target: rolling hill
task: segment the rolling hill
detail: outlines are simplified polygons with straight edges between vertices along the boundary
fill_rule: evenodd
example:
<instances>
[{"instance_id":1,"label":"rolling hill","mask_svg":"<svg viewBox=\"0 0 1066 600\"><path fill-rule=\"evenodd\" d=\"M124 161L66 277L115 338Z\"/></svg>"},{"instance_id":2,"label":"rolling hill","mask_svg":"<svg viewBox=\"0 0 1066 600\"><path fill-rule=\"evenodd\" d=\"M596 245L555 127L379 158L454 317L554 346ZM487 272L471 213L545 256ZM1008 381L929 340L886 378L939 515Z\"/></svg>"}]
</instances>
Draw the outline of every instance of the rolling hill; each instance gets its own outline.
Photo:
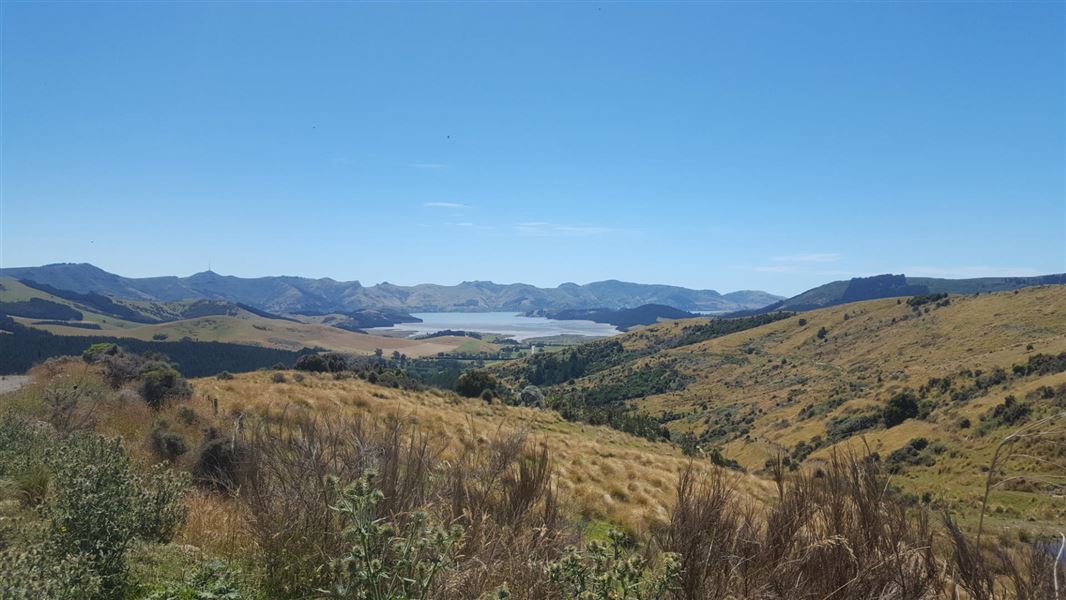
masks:
<instances>
[{"instance_id":1,"label":"rolling hill","mask_svg":"<svg viewBox=\"0 0 1066 600\"><path fill-rule=\"evenodd\" d=\"M983 489L982 466L988 463L997 441L1015 428L1066 407L1066 286L1039 286L1008 292L963 296L871 300L783 316L774 322L683 320L652 325L621 336L548 355L535 356L495 367L498 374L516 390L528 384L538 384L553 403L579 416L598 407L621 404L662 424L677 443L703 451L716 450L750 470L761 470L767 461L783 456L796 463L816 464L835 448L862 441L900 471L899 482L916 492L930 492L946 506L973 507ZM1062 489L1046 483L1062 475L1036 463L1021 461L1024 483L993 493L998 518L1006 522L1061 522L1066 512L1051 493ZM938 442L932 451L912 449L932 441ZM724 325L739 322L744 329L730 333ZM903 419L890 416L903 405Z\"/></svg>"},{"instance_id":2,"label":"rolling hill","mask_svg":"<svg viewBox=\"0 0 1066 600\"><path fill-rule=\"evenodd\" d=\"M761 291L740 291L724 294L711 290L697 290L665 285L649 285L615 281L596 282L584 285L565 283L555 288L540 288L526 284L499 284L482 281L464 282L454 286L427 284L400 286L387 283L364 287L359 281L341 282L326 278L277 277L243 278L222 275L209 271L183 277L125 278L87 264L63 263L34 267L0 269L0 274L79 293L95 293L123 299L161 302L206 299L243 303L278 313L313 312L323 313L338 312L343 313L366 308L387 308L418 312L558 309L600 307L618 309L650 304L664 304L685 310L726 311L758 308L782 298Z\"/></svg>"},{"instance_id":3,"label":"rolling hill","mask_svg":"<svg viewBox=\"0 0 1066 600\"><path fill-rule=\"evenodd\" d=\"M860 277L847 280L831 282L804 292L796 296L778 301L753 310L738 311L730 316L740 316L752 314L763 314L776 311L804 311L866 300L928 294L971 294L1007 291L1038 285L1066 284L1066 274L1056 274L1028 277L998 277L963 279L945 279L885 274L869 277Z\"/></svg>"},{"instance_id":4,"label":"rolling hill","mask_svg":"<svg viewBox=\"0 0 1066 600\"><path fill-rule=\"evenodd\" d=\"M367 355L378 349L388 352L398 351L412 357L448 352L470 342L466 337L438 337L427 341L370 335L327 324L271 314L247 305L218 300L198 300L177 302L114 300L99 294L72 292L34 283L30 285L8 277L0 277L0 314L10 315L18 324L62 336L109 336L146 341L173 342L181 341L220 342L296 351L306 348L316 348ZM341 324L352 321L352 317L342 317Z\"/></svg>"}]
</instances>

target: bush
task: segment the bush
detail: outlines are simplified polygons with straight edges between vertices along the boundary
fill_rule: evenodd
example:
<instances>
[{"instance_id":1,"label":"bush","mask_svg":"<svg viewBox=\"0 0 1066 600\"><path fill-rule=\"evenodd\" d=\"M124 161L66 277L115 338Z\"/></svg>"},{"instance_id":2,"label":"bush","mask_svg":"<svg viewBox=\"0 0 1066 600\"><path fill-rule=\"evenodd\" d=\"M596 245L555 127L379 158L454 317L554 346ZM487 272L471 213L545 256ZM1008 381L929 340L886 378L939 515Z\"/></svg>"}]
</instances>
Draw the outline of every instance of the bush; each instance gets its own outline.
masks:
<instances>
[{"instance_id":1,"label":"bush","mask_svg":"<svg viewBox=\"0 0 1066 600\"><path fill-rule=\"evenodd\" d=\"M300 357L295 363L294 368L296 370L312 372L329 372L329 366L325 358L317 354L309 354Z\"/></svg>"},{"instance_id":2,"label":"bush","mask_svg":"<svg viewBox=\"0 0 1066 600\"><path fill-rule=\"evenodd\" d=\"M231 490L237 486L241 460L243 456L243 448L233 440L221 435L216 429L212 428L206 431L197 455L197 458L192 470L193 477L200 484L220 490Z\"/></svg>"},{"instance_id":3,"label":"bush","mask_svg":"<svg viewBox=\"0 0 1066 600\"><path fill-rule=\"evenodd\" d=\"M42 545L36 545L24 550L9 548L0 551L0 597L4 600L82 600L99 597L102 590L101 578L91 569L91 564L85 554L57 552Z\"/></svg>"},{"instance_id":4,"label":"bush","mask_svg":"<svg viewBox=\"0 0 1066 600\"><path fill-rule=\"evenodd\" d=\"M187 477L158 465L145 476L132 472L128 454L117 440L109 440L94 434L79 434L57 444L48 455L48 463L54 474L54 492L43 512L50 522L46 551L62 556L70 554L83 556L95 578L99 578L101 594L119 595L125 587L127 575L126 554L134 539L159 542L169 541L186 516L182 497Z\"/></svg>"},{"instance_id":5,"label":"bush","mask_svg":"<svg viewBox=\"0 0 1066 600\"><path fill-rule=\"evenodd\" d=\"M519 400L522 405L531 406L540 406L544 400L544 395L538 387L533 385L528 385L519 393Z\"/></svg>"},{"instance_id":6,"label":"bush","mask_svg":"<svg viewBox=\"0 0 1066 600\"><path fill-rule=\"evenodd\" d=\"M233 374L228 371L221 371L216 377L216 379L221 380L231 380L234 378Z\"/></svg>"},{"instance_id":7,"label":"bush","mask_svg":"<svg viewBox=\"0 0 1066 600\"><path fill-rule=\"evenodd\" d=\"M163 464L157 464L145 475L132 477L132 481L135 491L133 506L134 532L137 538L146 541L160 543L170 542L180 526L184 523L188 512L187 506L183 501L190 479L189 474L165 468Z\"/></svg>"},{"instance_id":8,"label":"bush","mask_svg":"<svg viewBox=\"0 0 1066 600\"><path fill-rule=\"evenodd\" d=\"M886 404L882 412L882 420L887 428L893 427L903 422L904 420L917 417L919 413L919 407L918 400L912 391L907 390L894 395Z\"/></svg>"},{"instance_id":9,"label":"bush","mask_svg":"<svg viewBox=\"0 0 1066 600\"><path fill-rule=\"evenodd\" d=\"M178 371L171 366L160 364L156 364L141 372L141 384L139 390L142 396L149 406L158 409L170 398L188 398L192 392L191 387Z\"/></svg>"},{"instance_id":10,"label":"bush","mask_svg":"<svg viewBox=\"0 0 1066 600\"><path fill-rule=\"evenodd\" d=\"M456 392L465 397L474 398L481 396L484 391L494 392L499 384L494 376L486 371L478 369L471 369L461 374L458 379L456 385Z\"/></svg>"},{"instance_id":11,"label":"bush","mask_svg":"<svg viewBox=\"0 0 1066 600\"><path fill-rule=\"evenodd\" d=\"M287 380L284 374L279 372L280 373L274 373L271 377L272 383L285 383Z\"/></svg>"},{"instance_id":12,"label":"bush","mask_svg":"<svg viewBox=\"0 0 1066 600\"><path fill-rule=\"evenodd\" d=\"M186 441L180 434L174 433L169 431L169 424L165 421L157 421L152 430L150 436L150 440L153 451L162 459L169 462L172 462L187 452L188 448Z\"/></svg>"},{"instance_id":13,"label":"bush","mask_svg":"<svg viewBox=\"0 0 1066 600\"><path fill-rule=\"evenodd\" d=\"M80 435L57 447L49 460L55 474L55 493L46 511L51 523L51 547L85 556L93 573L99 577L103 592L119 591L126 585L126 553L134 537L134 489L130 476L128 456L117 440L108 440L96 435Z\"/></svg>"}]
</instances>

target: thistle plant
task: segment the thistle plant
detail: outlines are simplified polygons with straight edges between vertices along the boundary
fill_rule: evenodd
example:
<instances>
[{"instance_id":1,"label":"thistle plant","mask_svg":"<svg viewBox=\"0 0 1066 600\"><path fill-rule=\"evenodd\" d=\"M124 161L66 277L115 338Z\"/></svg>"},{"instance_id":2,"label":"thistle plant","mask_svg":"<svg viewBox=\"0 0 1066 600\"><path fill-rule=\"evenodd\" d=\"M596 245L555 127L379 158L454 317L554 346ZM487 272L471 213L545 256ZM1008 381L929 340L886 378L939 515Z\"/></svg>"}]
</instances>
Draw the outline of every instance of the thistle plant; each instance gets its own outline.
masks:
<instances>
[{"instance_id":1,"label":"thistle plant","mask_svg":"<svg viewBox=\"0 0 1066 600\"><path fill-rule=\"evenodd\" d=\"M338 503L333 508L345 525L344 536L352 546L345 555L332 563L332 586L322 591L332 598L367 600L423 600L429 597L436 577L452 560L455 545L462 533L458 527L447 530L431 521L425 512L413 512L403 524L377 517L377 508L385 495L374 486L375 472L369 471L356 482L341 487L335 478L331 483L338 488Z\"/></svg>"},{"instance_id":2,"label":"thistle plant","mask_svg":"<svg viewBox=\"0 0 1066 600\"><path fill-rule=\"evenodd\" d=\"M644 558L626 548L626 535L615 530L610 530L607 542L591 542L583 552L573 547L568 548L563 558L549 566L549 576L559 587L565 600L635 600L664 597L678 576L680 565L676 555L668 553L663 555L661 564L652 569Z\"/></svg>"}]
</instances>

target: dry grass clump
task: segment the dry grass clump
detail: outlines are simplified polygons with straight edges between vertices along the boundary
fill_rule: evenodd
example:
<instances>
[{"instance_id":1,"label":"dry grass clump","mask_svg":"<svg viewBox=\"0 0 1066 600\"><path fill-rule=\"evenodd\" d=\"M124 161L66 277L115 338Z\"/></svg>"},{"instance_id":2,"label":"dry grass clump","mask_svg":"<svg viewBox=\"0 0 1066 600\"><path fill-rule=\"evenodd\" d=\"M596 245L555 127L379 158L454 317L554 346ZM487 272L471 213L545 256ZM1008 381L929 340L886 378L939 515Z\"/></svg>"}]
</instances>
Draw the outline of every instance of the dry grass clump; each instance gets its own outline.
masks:
<instances>
[{"instance_id":1,"label":"dry grass clump","mask_svg":"<svg viewBox=\"0 0 1066 600\"><path fill-rule=\"evenodd\" d=\"M575 540L560 515L552 481L552 469L546 448L535 448L523 433L499 433L474 446L455 453L441 435L426 431L407 420L359 415L328 420L298 416L276 423L263 420L248 424L233 440L242 457L234 499L246 521L264 592L271 597L303 597L327 585L330 573L322 568L346 549L341 523L331 508L337 504L337 487L329 484L330 477L352 482L371 469L384 500L377 506L378 516L402 524L416 511L428 510L449 526L458 525L464 529L454 565L441 580L436 598L475 598L508 581L516 589L515 598L541 598L546 592L543 566L561 553L563 545Z\"/></svg>"},{"instance_id":2,"label":"dry grass clump","mask_svg":"<svg viewBox=\"0 0 1066 600\"><path fill-rule=\"evenodd\" d=\"M835 457L824 471L801 473L781 483L780 496L763 515L736 496L716 473L708 478L686 473L679 482L675 510L660 543L666 550L681 554L683 562L680 596L687 599L748 598L885 598L916 599L929 597L938 586L939 571L932 552L932 535L923 514L909 515L902 502L894 498L874 461Z\"/></svg>"}]
</instances>

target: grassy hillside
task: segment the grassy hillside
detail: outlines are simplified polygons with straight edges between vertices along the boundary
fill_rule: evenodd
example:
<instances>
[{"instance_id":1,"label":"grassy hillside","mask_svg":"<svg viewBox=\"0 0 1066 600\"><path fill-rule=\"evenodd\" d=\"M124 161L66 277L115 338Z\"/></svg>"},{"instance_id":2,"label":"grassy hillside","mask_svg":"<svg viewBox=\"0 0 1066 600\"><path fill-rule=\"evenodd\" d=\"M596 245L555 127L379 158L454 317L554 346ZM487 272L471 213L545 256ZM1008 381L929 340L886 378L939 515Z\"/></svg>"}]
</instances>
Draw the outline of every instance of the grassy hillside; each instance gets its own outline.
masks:
<instances>
[{"instance_id":1,"label":"grassy hillside","mask_svg":"<svg viewBox=\"0 0 1066 600\"><path fill-rule=\"evenodd\" d=\"M815 466L839 445L862 441L886 461L899 450L892 462L900 483L917 494L929 491L942 505L972 508L982 493L982 466L988 464L997 441L1018 426L1066 407L1066 372L1014 373L1013 365L1026 365L1036 354L1057 355L1066 351L1066 286L1044 286L1008 292L934 300L916 307L901 299L872 300L808 312L747 330L702 341L691 333L704 326L697 319L652 325L589 348L600 348L584 368L561 379L545 379L533 359L502 366L499 371L514 388L539 382L552 402L569 407L575 398L585 405L624 404L634 413L646 413L667 428L676 442L706 451L716 449L750 470L761 470L768 460L782 455ZM1025 482L992 494L997 518L1004 523L1060 523L1066 512L1047 480L1061 474L1033 460L1012 465L1026 473ZM890 400L912 398L920 414L887 428L882 417ZM941 444L908 459L906 447L911 440L922 437ZM1001 408L1011 395L1025 418L1001 417L1013 409Z\"/></svg>"},{"instance_id":2,"label":"grassy hillside","mask_svg":"<svg viewBox=\"0 0 1066 600\"><path fill-rule=\"evenodd\" d=\"M839 456L814 469L775 473L774 483L683 457L676 448L597 427L568 423L551 411L491 404L440 391L403 391L369 383L371 372L342 370L329 376L279 370L187 382L156 358L100 349L89 363L77 358L47 362L33 371L31 383L0 400L0 581L19 598L85 599L254 598L298 599L320 597L412 598L441 600L666 598L708 600L723 598L959 598L958 590L996 589L995 598L1052 598L1051 574L1066 575L1046 551L1047 538L973 536L958 530L950 519L933 531L928 508L898 493L871 457ZM1057 369L1055 361L1035 362L1039 370Z\"/></svg>"},{"instance_id":3,"label":"grassy hillside","mask_svg":"<svg viewBox=\"0 0 1066 600\"><path fill-rule=\"evenodd\" d=\"M859 301L927 294L972 294L1010 291L1034 286L1066 284L1066 274L1055 274L1026 277L995 277L964 279L948 279L885 274L868 277L857 277L849 280L835 281L813 288L793 297L767 304L758 309L738 312L737 315L766 313L776 311L806 311Z\"/></svg>"}]
</instances>

